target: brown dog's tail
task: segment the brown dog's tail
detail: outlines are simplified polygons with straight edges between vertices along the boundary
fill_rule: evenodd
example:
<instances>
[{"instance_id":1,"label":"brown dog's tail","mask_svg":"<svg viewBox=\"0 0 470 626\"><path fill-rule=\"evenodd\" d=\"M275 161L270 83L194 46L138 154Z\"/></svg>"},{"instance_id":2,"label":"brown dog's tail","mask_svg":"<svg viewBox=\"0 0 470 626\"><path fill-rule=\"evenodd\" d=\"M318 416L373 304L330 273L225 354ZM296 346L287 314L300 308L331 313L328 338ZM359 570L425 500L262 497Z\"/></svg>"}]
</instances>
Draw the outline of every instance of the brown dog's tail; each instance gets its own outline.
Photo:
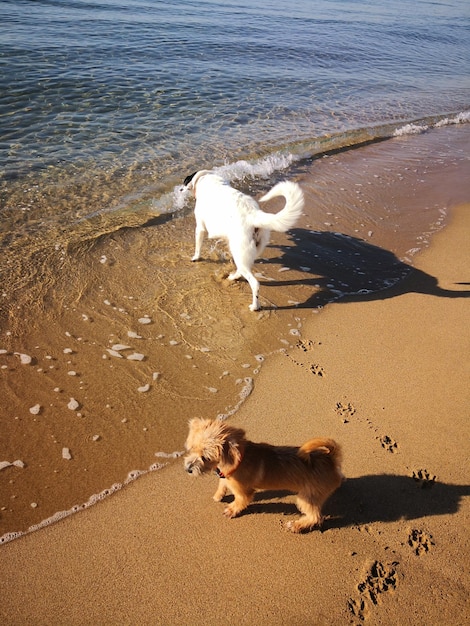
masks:
<instances>
[{"instance_id":1,"label":"brown dog's tail","mask_svg":"<svg viewBox=\"0 0 470 626\"><path fill-rule=\"evenodd\" d=\"M326 438L314 438L304 443L298 450L298 456L302 458L304 461L309 462L313 456L329 456L333 462L338 468L341 464L342 458L342 454L340 445L332 439Z\"/></svg>"}]
</instances>

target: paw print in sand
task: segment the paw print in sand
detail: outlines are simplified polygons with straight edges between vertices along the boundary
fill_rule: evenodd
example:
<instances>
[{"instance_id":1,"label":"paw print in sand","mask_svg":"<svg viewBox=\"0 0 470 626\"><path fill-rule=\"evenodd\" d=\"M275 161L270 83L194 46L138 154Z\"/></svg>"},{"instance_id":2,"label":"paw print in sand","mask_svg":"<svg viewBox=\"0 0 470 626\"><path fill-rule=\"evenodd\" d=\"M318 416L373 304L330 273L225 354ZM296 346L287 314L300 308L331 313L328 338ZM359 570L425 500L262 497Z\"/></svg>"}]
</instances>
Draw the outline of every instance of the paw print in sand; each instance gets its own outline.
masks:
<instances>
[{"instance_id":1,"label":"paw print in sand","mask_svg":"<svg viewBox=\"0 0 470 626\"><path fill-rule=\"evenodd\" d=\"M324 370L320 365L316 364L312 364L310 367L310 371L315 375L322 377L324 376Z\"/></svg>"},{"instance_id":2,"label":"paw print in sand","mask_svg":"<svg viewBox=\"0 0 470 626\"><path fill-rule=\"evenodd\" d=\"M336 405L335 410L337 414L343 421L343 423L348 423L351 417L356 413L356 409L354 407L351 403L344 404L341 402L337 402Z\"/></svg>"},{"instance_id":3,"label":"paw print in sand","mask_svg":"<svg viewBox=\"0 0 470 626\"><path fill-rule=\"evenodd\" d=\"M432 536L427 534L423 531L418 529L413 529L410 533L408 539L408 543L413 549L416 555L420 556L428 552L434 544Z\"/></svg>"},{"instance_id":4,"label":"paw print in sand","mask_svg":"<svg viewBox=\"0 0 470 626\"><path fill-rule=\"evenodd\" d=\"M412 473L412 477L418 484L419 488L430 488L434 485L436 480L436 476L431 474L425 469L418 470L414 470Z\"/></svg>"},{"instance_id":5,"label":"paw print in sand","mask_svg":"<svg viewBox=\"0 0 470 626\"><path fill-rule=\"evenodd\" d=\"M298 348L304 352L308 352L314 349L315 344L316 343L311 340L300 340L297 344L297 348Z\"/></svg>"},{"instance_id":6,"label":"paw print in sand","mask_svg":"<svg viewBox=\"0 0 470 626\"><path fill-rule=\"evenodd\" d=\"M360 596L356 598L350 598L348 602L348 608L353 617L361 623L369 616L372 606L379 604L381 595L387 592L394 591L398 585L397 562L389 564L384 564L379 561L375 561L369 569L364 579L356 586Z\"/></svg>"},{"instance_id":7,"label":"paw print in sand","mask_svg":"<svg viewBox=\"0 0 470 626\"><path fill-rule=\"evenodd\" d=\"M393 453L397 452L398 448L398 444L391 437L387 435L383 435L385 436L380 437L380 442L383 448L388 451L392 453Z\"/></svg>"}]
</instances>

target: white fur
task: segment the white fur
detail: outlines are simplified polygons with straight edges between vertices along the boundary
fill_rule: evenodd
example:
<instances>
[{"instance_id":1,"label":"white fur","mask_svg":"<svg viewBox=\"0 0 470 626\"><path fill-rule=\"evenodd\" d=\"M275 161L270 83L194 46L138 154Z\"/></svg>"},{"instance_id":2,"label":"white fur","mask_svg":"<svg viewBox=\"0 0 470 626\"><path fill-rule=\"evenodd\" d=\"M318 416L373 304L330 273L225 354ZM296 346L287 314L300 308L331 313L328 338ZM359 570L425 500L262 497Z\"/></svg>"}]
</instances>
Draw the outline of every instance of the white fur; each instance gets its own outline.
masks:
<instances>
[{"instance_id":1,"label":"white fur","mask_svg":"<svg viewBox=\"0 0 470 626\"><path fill-rule=\"evenodd\" d=\"M233 280L243 277L248 281L252 291L252 302L249 307L253 312L259 309L258 297L259 283L251 271L256 258L262 253L270 239L270 231L284 232L293 227L301 215L304 205L303 192L298 184L286 181L278 183L265 195L259 201L266 201L278 196L284 196L286 200L284 208L276 214L264 213L253 198L233 188L220 176L210 171L203 170L196 173L186 186L193 189L196 198L195 213L196 222L195 251L192 261L201 259L201 246L206 235L210 238L226 239L237 270L231 274L228 279Z\"/></svg>"}]
</instances>

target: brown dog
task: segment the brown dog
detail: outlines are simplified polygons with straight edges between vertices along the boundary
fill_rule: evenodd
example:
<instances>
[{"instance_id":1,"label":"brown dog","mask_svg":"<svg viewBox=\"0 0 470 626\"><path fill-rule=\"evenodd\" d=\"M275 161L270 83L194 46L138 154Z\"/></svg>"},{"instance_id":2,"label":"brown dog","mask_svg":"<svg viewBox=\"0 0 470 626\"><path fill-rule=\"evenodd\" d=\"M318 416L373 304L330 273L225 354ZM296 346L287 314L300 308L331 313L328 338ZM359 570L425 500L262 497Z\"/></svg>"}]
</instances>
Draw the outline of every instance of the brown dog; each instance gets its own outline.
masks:
<instances>
[{"instance_id":1,"label":"brown dog","mask_svg":"<svg viewBox=\"0 0 470 626\"><path fill-rule=\"evenodd\" d=\"M231 518L240 514L252 500L256 490L288 490L297 493L297 506L303 515L296 521L287 523L287 528L294 532L306 532L322 522L321 509L325 501L340 485L343 479L340 466L341 460L341 448L334 440L325 438L311 439L300 447L276 446L264 443L254 443L246 439L244 430L232 426L223 421L195 418L189 422L189 433L185 446L189 454L185 458L185 468L188 473L199 475L215 470L220 478L219 485L214 497L214 501L221 501L228 489L234 494L234 501L225 508L224 515Z\"/></svg>"}]
</instances>

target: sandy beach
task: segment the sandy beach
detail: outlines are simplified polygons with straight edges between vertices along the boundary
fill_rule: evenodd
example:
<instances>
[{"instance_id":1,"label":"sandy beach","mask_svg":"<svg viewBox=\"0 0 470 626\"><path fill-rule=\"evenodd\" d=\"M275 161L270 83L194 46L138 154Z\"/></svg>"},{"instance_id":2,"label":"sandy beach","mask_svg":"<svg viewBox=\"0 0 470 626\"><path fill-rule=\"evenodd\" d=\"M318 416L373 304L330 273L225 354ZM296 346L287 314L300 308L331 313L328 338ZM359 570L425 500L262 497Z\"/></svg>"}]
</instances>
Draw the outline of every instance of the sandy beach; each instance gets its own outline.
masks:
<instances>
[{"instance_id":1,"label":"sandy beach","mask_svg":"<svg viewBox=\"0 0 470 626\"><path fill-rule=\"evenodd\" d=\"M192 3L54 1L1 3L8 35L0 40L0 118L3 122L0 152L0 626L220 626L361 626L467 626L470 622L470 424L470 250L470 86L466 64L470 18L462 1L383 4L358 1L295 3L287 11L276 3ZM299 534L302 504L287 482L258 493L236 519L226 519L232 495L215 502L217 472L198 478L185 470L188 424L197 417L244 429L248 439L297 449L313 438L335 439L342 448L343 466L317 526ZM284 179L299 184L305 199L299 219L285 232L271 232L269 242L252 268L259 285L259 309L251 312L252 292L247 280L230 280L235 264L226 238L207 238L195 256L195 193L183 182L193 171L212 170L270 214L284 210L283 197L261 200Z\"/></svg>"},{"instance_id":2,"label":"sandy beach","mask_svg":"<svg viewBox=\"0 0 470 626\"><path fill-rule=\"evenodd\" d=\"M468 574L470 507L469 428L469 259L470 206L454 209L451 223L432 239L432 245L416 259L416 268L398 288L331 305L305 322L299 343L270 358L259 373L254 390L236 415L236 423L246 429L250 439L296 445L313 436L332 436L343 445L345 482L327 504L323 529L299 536L283 531L281 522L297 516L294 496L282 493L260 494L242 517L229 521L221 515L223 505L211 501L217 478L194 479L184 473L181 459L171 460L163 470L146 475L92 508L1 547L0 616L4 624L309 624L467 624L470 613L470 582Z\"/></svg>"}]
</instances>

